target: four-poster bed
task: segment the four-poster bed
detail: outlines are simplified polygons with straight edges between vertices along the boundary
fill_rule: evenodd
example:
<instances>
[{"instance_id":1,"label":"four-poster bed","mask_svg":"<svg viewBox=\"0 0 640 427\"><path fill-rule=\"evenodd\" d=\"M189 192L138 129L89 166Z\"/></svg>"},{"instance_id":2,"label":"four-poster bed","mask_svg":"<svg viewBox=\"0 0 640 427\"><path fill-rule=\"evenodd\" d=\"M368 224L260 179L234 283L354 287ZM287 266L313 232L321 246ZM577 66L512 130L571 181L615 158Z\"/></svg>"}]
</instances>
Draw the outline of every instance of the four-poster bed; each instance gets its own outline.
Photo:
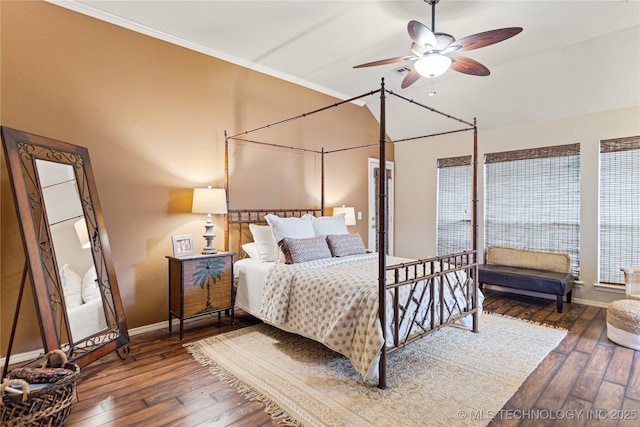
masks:
<instances>
[{"instance_id":1,"label":"four-poster bed","mask_svg":"<svg viewBox=\"0 0 640 427\"><path fill-rule=\"evenodd\" d=\"M358 371L365 377L378 378L378 387L386 388L386 354L447 325L462 323L477 333L482 298L477 281L477 124L462 120L411 100L386 89L383 78L380 89L304 114L231 136L225 132L225 187L229 205L229 141L238 141L312 152L321 156L321 185L320 208L302 209L229 209L225 221L225 251L231 250L231 226L237 227L238 244L233 250L241 252L244 225L257 232L257 224L265 224L265 218L295 218L312 221L325 213L324 165L327 154L379 145L379 159L381 166L386 163L386 124L385 105L387 94L469 126L449 133L473 130L473 217L472 222L473 248L465 252L415 260L401 259L385 255L387 244L387 192L384 174L379 174L377 213L379 219L377 233L377 253L354 252L352 256L315 259L297 264L271 263L249 260L255 266L245 271L238 265L239 276L236 285L236 303L238 307L277 327L312 338L349 357ZM376 93L380 96L380 138L377 144L332 150L289 147L246 139L245 135L339 106ZM309 300L323 300L328 298L313 298L319 293L338 293L362 294L361 299L351 305L358 306L357 312L347 312L348 305L343 295L336 296L340 304L317 301L318 306L309 307ZM319 315L306 324L299 319L304 316L294 302ZM249 288L250 278L261 284L253 297ZM444 133L407 138L402 142L444 134ZM291 240L276 239L282 248ZM333 338L347 334L347 338L339 343ZM297 320L288 323L287 314ZM353 330L344 327L353 323ZM362 287L357 286L359 279L363 282ZM311 245L312 235L306 236ZM275 288L279 282L284 288ZM325 322L326 312L331 313Z\"/></svg>"}]
</instances>

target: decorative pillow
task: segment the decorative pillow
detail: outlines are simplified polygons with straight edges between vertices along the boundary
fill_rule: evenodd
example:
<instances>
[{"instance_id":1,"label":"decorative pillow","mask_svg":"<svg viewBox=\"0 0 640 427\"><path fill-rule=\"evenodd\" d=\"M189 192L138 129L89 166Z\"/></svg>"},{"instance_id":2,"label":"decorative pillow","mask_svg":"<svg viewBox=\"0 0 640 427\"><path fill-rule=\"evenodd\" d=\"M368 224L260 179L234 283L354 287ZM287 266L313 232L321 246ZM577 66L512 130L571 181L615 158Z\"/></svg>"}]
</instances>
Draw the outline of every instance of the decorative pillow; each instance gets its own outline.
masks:
<instances>
[{"instance_id":1,"label":"decorative pillow","mask_svg":"<svg viewBox=\"0 0 640 427\"><path fill-rule=\"evenodd\" d=\"M83 304L82 293L82 278L70 268L69 264L65 264L60 270L60 275L66 307L71 308L79 306Z\"/></svg>"},{"instance_id":2,"label":"decorative pillow","mask_svg":"<svg viewBox=\"0 0 640 427\"><path fill-rule=\"evenodd\" d=\"M346 213L341 213L334 216L326 216L314 218L313 222L313 226L314 230L316 236L337 235L348 234L347 225L346 227L345 219Z\"/></svg>"},{"instance_id":3,"label":"decorative pillow","mask_svg":"<svg viewBox=\"0 0 640 427\"><path fill-rule=\"evenodd\" d=\"M349 256L350 255L365 254L366 250L364 244L360 235L356 233L354 234L330 235L326 236L326 239L331 252L332 256L337 257Z\"/></svg>"},{"instance_id":4,"label":"decorative pillow","mask_svg":"<svg viewBox=\"0 0 640 427\"><path fill-rule=\"evenodd\" d=\"M49 368L24 367L13 369L8 375L8 379L21 379L31 384L39 384L54 383L71 375L75 375L75 371L67 368Z\"/></svg>"},{"instance_id":5,"label":"decorative pillow","mask_svg":"<svg viewBox=\"0 0 640 427\"><path fill-rule=\"evenodd\" d=\"M82 296L82 300L86 303L96 298L100 297L99 286L97 280L97 276L95 266L91 266L86 272L82 279L82 288L81 292Z\"/></svg>"},{"instance_id":6,"label":"decorative pillow","mask_svg":"<svg viewBox=\"0 0 640 427\"><path fill-rule=\"evenodd\" d=\"M292 238L286 237L279 241L279 245L283 252L286 264L290 264L311 261L319 259L331 258L331 252L328 247L327 242L324 236L317 236L319 237L301 238Z\"/></svg>"},{"instance_id":7,"label":"decorative pillow","mask_svg":"<svg viewBox=\"0 0 640 427\"><path fill-rule=\"evenodd\" d=\"M250 231L251 231L258 255L259 259L264 262L273 262L276 258L276 244L271 226L265 225L249 224Z\"/></svg>"},{"instance_id":8,"label":"decorative pillow","mask_svg":"<svg viewBox=\"0 0 640 427\"><path fill-rule=\"evenodd\" d=\"M246 243L242 245L242 248L247 255L251 258L260 260L260 256L258 251L257 248L257 244L254 242L250 243Z\"/></svg>"},{"instance_id":9,"label":"decorative pillow","mask_svg":"<svg viewBox=\"0 0 640 427\"><path fill-rule=\"evenodd\" d=\"M315 232L313 226L313 221L314 217L311 215L305 215L299 218L295 217L282 218L272 214L269 214L264 217L268 224L272 226L274 241L278 244L284 237L293 238L308 238L315 237ZM281 250L276 250L275 260L278 262L284 261L284 256Z\"/></svg>"}]
</instances>

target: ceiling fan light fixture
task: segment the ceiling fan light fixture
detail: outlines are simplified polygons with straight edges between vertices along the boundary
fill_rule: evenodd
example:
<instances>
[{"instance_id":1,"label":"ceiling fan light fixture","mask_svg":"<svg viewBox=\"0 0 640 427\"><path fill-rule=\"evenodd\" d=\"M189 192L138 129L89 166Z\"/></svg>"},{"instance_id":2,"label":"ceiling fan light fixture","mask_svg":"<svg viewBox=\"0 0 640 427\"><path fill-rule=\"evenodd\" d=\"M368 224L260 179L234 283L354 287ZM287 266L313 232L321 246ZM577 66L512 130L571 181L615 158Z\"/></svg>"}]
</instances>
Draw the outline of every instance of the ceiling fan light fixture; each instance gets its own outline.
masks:
<instances>
[{"instance_id":1,"label":"ceiling fan light fixture","mask_svg":"<svg viewBox=\"0 0 640 427\"><path fill-rule=\"evenodd\" d=\"M415 68L420 75L424 77L436 77L441 75L448 70L452 63L451 58L437 54L428 54L416 61Z\"/></svg>"}]
</instances>

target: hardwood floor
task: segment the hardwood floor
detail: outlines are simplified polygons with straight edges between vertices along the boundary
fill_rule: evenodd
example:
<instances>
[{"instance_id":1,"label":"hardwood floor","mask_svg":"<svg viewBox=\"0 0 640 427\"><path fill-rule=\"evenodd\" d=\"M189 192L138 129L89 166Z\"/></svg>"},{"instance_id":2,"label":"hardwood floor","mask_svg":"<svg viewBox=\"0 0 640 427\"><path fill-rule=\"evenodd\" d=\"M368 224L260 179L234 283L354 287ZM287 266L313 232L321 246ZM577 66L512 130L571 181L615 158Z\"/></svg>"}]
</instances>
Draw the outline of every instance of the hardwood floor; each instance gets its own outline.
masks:
<instances>
[{"instance_id":1,"label":"hardwood floor","mask_svg":"<svg viewBox=\"0 0 640 427\"><path fill-rule=\"evenodd\" d=\"M188 426L205 425L228 426L276 426L258 402L246 401L232 387L222 383L188 354L182 344L256 323L255 319L239 313L233 327L227 318L220 322L215 318L200 319L186 323L184 342L179 341L177 331L170 335L166 329L132 337L130 356L124 361L112 354L84 368L78 381L78 399L65 426ZM498 414L468 414L488 420L493 416L490 426L604 425L638 425L640 417L640 352L614 345L606 338L605 309L566 303L564 313L556 313L554 301L486 290L485 310L568 329L569 333L556 350L549 354ZM619 422L616 418L625 416L628 420Z\"/></svg>"}]
</instances>

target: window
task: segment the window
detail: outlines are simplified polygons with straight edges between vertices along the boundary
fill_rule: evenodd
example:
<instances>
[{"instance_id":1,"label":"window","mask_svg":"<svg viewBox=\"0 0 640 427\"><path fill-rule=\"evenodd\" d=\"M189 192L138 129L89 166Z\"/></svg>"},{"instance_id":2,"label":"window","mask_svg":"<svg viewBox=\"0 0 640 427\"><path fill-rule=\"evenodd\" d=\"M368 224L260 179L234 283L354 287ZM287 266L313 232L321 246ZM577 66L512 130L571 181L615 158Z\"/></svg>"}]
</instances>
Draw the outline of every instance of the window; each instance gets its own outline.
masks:
<instances>
[{"instance_id":1,"label":"window","mask_svg":"<svg viewBox=\"0 0 640 427\"><path fill-rule=\"evenodd\" d=\"M579 278L579 219L580 205L579 158L580 144L565 145L487 154L485 156L485 247L496 245L531 250L568 253L571 259L571 273Z\"/></svg>"},{"instance_id":2,"label":"window","mask_svg":"<svg viewBox=\"0 0 640 427\"><path fill-rule=\"evenodd\" d=\"M438 255L450 254L470 250L473 244L472 237L472 178L471 156L437 159L437 213L436 250Z\"/></svg>"},{"instance_id":3,"label":"window","mask_svg":"<svg viewBox=\"0 0 640 427\"><path fill-rule=\"evenodd\" d=\"M640 266L640 136L633 137L607 140L600 141L599 247L599 282L604 283L613 283L624 284L624 276L619 267Z\"/></svg>"}]
</instances>

